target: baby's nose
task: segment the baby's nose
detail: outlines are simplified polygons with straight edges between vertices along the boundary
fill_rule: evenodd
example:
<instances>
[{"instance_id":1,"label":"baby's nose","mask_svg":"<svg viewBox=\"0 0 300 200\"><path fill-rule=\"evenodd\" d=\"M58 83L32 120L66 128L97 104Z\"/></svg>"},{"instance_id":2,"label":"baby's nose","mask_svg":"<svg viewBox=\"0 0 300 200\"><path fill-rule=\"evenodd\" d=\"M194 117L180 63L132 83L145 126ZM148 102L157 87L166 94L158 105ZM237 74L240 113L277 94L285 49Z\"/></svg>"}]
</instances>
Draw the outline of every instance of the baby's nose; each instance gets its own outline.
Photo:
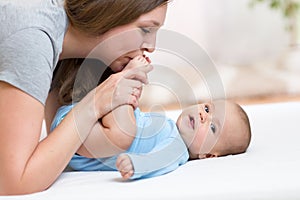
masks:
<instances>
[{"instance_id":1,"label":"baby's nose","mask_svg":"<svg viewBox=\"0 0 300 200\"><path fill-rule=\"evenodd\" d=\"M202 123L208 120L210 120L211 122L212 118L211 113L207 113L204 107L202 107L199 113L200 115L200 119Z\"/></svg>"},{"instance_id":2,"label":"baby's nose","mask_svg":"<svg viewBox=\"0 0 300 200\"><path fill-rule=\"evenodd\" d=\"M205 122L207 120L208 114L203 108L202 111L200 113L200 118L201 122Z\"/></svg>"}]
</instances>

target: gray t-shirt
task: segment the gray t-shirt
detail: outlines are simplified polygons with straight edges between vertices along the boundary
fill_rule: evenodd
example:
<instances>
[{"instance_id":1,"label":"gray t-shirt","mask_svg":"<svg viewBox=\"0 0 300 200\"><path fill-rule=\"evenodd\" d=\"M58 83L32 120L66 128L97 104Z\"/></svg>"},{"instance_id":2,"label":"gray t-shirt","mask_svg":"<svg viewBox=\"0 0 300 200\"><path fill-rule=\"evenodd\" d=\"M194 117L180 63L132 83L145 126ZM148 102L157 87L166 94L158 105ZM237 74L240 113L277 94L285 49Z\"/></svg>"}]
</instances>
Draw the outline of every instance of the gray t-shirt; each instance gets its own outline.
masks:
<instances>
[{"instance_id":1,"label":"gray t-shirt","mask_svg":"<svg viewBox=\"0 0 300 200\"><path fill-rule=\"evenodd\" d=\"M18 88L37 99L44 105L50 88L54 70L62 50L62 45L65 33L67 29L68 23L67 17L63 7L63 2L59 0L0 0L0 22L1 26L0 31L0 80L8 83Z\"/></svg>"}]
</instances>

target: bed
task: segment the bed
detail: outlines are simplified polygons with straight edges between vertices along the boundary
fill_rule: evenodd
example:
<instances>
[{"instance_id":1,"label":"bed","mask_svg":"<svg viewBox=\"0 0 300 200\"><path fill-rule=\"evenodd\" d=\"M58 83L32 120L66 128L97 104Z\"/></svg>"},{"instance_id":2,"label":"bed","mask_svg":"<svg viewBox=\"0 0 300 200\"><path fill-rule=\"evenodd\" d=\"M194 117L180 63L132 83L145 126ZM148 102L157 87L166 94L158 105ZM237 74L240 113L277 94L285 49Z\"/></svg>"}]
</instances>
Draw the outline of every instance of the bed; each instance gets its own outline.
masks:
<instances>
[{"instance_id":1,"label":"bed","mask_svg":"<svg viewBox=\"0 0 300 200\"><path fill-rule=\"evenodd\" d=\"M268 199L272 200L281 199L295 200L300 198L300 133L299 129L300 119L300 102L283 102L279 103L260 104L243 106L250 118L253 134L251 144L247 152L244 154L202 160L190 161L176 170L168 174L158 177L135 181L123 181L118 172L64 172L58 179L51 188L43 192L28 195L5 197L0 197L0 199L36 199L40 200L51 199L87 199L124 200L147 199L151 200L160 199L165 199L180 200L184 199L227 200ZM170 117L175 119L180 112L176 110L166 112Z\"/></svg>"}]
</instances>

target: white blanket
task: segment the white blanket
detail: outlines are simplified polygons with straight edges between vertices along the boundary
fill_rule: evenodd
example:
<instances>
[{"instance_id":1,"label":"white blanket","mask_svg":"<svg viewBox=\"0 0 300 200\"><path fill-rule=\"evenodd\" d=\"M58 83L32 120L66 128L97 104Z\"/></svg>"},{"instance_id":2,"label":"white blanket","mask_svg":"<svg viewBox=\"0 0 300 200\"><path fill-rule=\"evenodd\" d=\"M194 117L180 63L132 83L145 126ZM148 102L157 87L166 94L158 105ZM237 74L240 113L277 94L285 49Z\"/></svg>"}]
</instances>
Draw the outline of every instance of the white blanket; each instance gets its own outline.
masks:
<instances>
[{"instance_id":1,"label":"white blanket","mask_svg":"<svg viewBox=\"0 0 300 200\"><path fill-rule=\"evenodd\" d=\"M245 154L200 160L191 161L171 173L158 177L130 182L122 181L118 172L64 172L50 189L46 191L34 194L28 195L8 197L0 197L0 199L36 199L40 200L49 199L88 199L107 200L107 199L118 200L133 199L142 200L146 199L153 200L157 199L162 200L168 199L173 200L191 199L202 200L236 200L246 200L263 199L278 200L286 199L291 200L300 198L300 102L288 103L266 104L244 106L244 107L250 118L252 129L252 140L249 149ZM180 111L171 111L166 114L175 119Z\"/></svg>"}]
</instances>

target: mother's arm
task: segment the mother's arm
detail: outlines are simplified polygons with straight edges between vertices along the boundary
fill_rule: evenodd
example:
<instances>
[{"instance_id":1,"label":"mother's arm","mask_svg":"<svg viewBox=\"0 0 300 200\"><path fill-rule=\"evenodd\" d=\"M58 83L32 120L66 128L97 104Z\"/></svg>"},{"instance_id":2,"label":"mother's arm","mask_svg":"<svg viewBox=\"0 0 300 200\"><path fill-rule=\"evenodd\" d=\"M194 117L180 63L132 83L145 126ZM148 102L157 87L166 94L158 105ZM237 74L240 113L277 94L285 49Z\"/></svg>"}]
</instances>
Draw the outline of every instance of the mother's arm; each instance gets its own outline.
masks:
<instances>
[{"instance_id":1,"label":"mother's arm","mask_svg":"<svg viewBox=\"0 0 300 200\"><path fill-rule=\"evenodd\" d=\"M81 142L77 132L72 113L66 117L61 127L55 130L46 138L42 141L39 141L42 127L42 122L44 118L44 106L36 99L13 86L7 83L0 81L0 146L0 195L33 193L44 190L52 184L62 172L72 156L80 146ZM82 138L87 137L89 131L82 131ZM91 126L95 123L91 120L87 122L86 127ZM86 112L85 118L92 119Z\"/></svg>"},{"instance_id":2,"label":"mother's arm","mask_svg":"<svg viewBox=\"0 0 300 200\"><path fill-rule=\"evenodd\" d=\"M58 95L58 91L55 87L55 89L51 90L46 101L45 108L45 118L47 133L50 133L50 129L51 125L52 122L56 113L56 112L61 105L59 103L57 98L59 94Z\"/></svg>"}]
</instances>

